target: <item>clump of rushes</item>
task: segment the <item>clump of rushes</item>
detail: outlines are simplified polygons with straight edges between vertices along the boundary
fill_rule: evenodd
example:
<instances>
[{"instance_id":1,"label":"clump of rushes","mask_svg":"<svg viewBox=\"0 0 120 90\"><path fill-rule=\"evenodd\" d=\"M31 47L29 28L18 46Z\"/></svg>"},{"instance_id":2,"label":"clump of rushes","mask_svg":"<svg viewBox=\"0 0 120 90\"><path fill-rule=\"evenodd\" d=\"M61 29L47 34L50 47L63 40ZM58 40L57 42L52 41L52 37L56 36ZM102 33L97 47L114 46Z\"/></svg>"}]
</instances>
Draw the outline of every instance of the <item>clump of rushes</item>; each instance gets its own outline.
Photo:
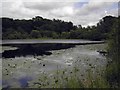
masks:
<instances>
[{"instance_id":1,"label":"clump of rushes","mask_svg":"<svg viewBox=\"0 0 120 90\"><path fill-rule=\"evenodd\" d=\"M77 67L75 67L71 70L58 70L51 75L53 76L49 76L49 73L48 75L44 73L42 74L44 75L41 75L39 80L38 80L36 84L38 85L34 87L36 87L39 88L109 88L109 85L107 81L104 77L104 73L99 74L97 75L93 75L95 74L91 71L93 70L87 70L87 74L85 77L83 73L82 79L80 78L81 74L79 73L80 69ZM33 88L34 86L33 84L32 86Z\"/></svg>"},{"instance_id":2,"label":"clump of rushes","mask_svg":"<svg viewBox=\"0 0 120 90\"><path fill-rule=\"evenodd\" d=\"M104 76L106 75L102 75L101 77L101 74L94 76L91 70L88 70L88 74L87 79L85 79L83 83L84 83L85 88L109 88L109 85L105 77ZM103 73L102 72L102 74L103 74Z\"/></svg>"}]
</instances>

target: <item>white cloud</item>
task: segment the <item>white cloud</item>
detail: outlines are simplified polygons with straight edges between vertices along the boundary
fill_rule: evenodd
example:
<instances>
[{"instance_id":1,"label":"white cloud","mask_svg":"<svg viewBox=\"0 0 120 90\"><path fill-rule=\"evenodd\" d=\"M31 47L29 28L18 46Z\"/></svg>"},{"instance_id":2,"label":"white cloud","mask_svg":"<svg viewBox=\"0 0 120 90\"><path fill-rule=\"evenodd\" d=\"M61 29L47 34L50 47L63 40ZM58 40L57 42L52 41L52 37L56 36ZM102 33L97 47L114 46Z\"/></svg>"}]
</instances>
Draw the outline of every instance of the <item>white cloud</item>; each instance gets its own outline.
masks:
<instances>
[{"instance_id":1,"label":"white cloud","mask_svg":"<svg viewBox=\"0 0 120 90\"><path fill-rule=\"evenodd\" d=\"M88 25L92 25L96 23L103 17L107 15L113 15L117 16L118 12L116 8L111 8L111 7L113 4L113 2L117 2L119 0L111 0L107 1L99 0L86 0L89 3L83 3L83 5L79 7L79 6L75 7L76 3L78 6L80 2L84 2L85 0L69 0L65 0L61 2L61 0L5 0L3 1L2 2L2 16L6 16L14 18L21 18L19 19L27 18L31 18L38 15L47 18L52 19L54 18L63 20L67 21L71 21L75 24L80 24L84 26ZM109 10L107 9L110 8Z\"/></svg>"},{"instance_id":2,"label":"white cloud","mask_svg":"<svg viewBox=\"0 0 120 90\"><path fill-rule=\"evenodd\" d=\"M61 8L51 10L50 13L50 14L54 15L58 17L68 17L73 15L74 14L74 10L73 7L70 6L66 6Z\"/></svg>"},{"instance_id":3,"label":"white cloud","mask_svg":"<svg viewBox=\"0 0 120 90\"><path fill-rule=\"evenodd\" d=\"M57 0L22 0L20 1L27 2L85 2L87 0L63 0L65 1ZM1 2L13 2L17 0L15 0L4 0Z\"/></svg>"}]
</instances>

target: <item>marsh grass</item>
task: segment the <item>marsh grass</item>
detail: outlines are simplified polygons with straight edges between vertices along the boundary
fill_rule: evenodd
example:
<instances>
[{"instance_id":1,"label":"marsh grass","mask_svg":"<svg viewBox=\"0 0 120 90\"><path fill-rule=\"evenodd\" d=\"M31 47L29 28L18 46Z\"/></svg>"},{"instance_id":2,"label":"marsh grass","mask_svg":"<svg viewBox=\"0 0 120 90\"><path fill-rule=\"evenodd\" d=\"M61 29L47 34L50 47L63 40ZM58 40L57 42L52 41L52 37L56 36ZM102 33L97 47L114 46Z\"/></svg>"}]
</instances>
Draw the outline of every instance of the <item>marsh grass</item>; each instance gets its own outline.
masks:
<instances>
[{"instance_id":1,"label":"marsh grass","mask_svg":"<svg viewBox=\"0 0 120 90\"><path fill-rule=\"evenodd\" d=\"M80 69L76 67L74 67L71 71L65 70L58 70L53 73L55 74L50 75L49 73L48 75L44 73L42 76L40 76L39 80L34 82L34 85L33 85L29 87L42 88L109 88L109 85L104 75L103 75L104 73L99 74L101 75L96 75L96 77L90 68L87 72L87 75L85 77L83 76L85 78L80 78L80 74L79 71ZM36 82L36 86L35 84Z\"/></svg>"},{"instance_id":2,"label":"marsh grass","mask_svg":"<svg viewBox=\"0 0 120 90\"><path fill-rule=\"evenodd\" d=\"M115 62L111 62L113 63L110 63L106 69L106 77L109 83L111 88L119 88L120 86L120 80L119 75L120 77L120 70L119 72L120 68L119 63Z\"/></svg>"}]
</instances>

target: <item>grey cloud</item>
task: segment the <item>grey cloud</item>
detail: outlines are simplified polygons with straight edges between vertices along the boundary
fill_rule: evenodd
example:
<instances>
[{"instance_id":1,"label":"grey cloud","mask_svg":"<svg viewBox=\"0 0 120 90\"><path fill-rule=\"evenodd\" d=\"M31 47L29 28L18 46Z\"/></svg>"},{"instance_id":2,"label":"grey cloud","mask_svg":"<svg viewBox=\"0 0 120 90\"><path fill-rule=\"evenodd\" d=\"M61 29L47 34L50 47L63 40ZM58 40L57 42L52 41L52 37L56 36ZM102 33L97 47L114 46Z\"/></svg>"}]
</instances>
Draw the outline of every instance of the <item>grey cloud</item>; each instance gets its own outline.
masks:
<instances>
[{"instance_id":1,"label":"grey cloud","mask_svg":"<svg viewBox=\"0 0 120 90\"><path fill-rule=\"evenodd\" d=\"M26 8L33 9L41 10L45 10L49 11L50 10L60 8L68 5L72 5L71 4L70 2L65 3L63 2L23 2L23 3Z\"/></svg>"}]
</instances>

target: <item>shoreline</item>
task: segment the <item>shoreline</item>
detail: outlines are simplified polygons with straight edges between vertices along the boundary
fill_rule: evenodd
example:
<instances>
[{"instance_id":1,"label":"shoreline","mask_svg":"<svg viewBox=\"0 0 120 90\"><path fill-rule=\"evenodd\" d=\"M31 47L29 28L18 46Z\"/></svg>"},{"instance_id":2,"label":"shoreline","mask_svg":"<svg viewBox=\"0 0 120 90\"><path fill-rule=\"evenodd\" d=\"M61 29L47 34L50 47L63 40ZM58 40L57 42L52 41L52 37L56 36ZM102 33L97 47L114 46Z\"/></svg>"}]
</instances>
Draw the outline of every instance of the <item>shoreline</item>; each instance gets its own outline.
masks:
<instances>
[{"instance_id":1,"label":"shoreline","mask_svg":"<svg viewBox=\"0 0 120 90\"><path fill-rule=\"evenodd\" d=\"M80 39L82 40L78 39L47 39L43 40L35 39L22 39L16 40L18 39L14 40L3 40L1 44L4 45L13 45L17 44L15 45L22 44L45 44L43 43L51 44L55 43L56 45L56 43L65 44L77 44L81 45L90 44L98 44L105 43L105 41L96 41L84 40Z\"/></svg>"}]
</instances>

